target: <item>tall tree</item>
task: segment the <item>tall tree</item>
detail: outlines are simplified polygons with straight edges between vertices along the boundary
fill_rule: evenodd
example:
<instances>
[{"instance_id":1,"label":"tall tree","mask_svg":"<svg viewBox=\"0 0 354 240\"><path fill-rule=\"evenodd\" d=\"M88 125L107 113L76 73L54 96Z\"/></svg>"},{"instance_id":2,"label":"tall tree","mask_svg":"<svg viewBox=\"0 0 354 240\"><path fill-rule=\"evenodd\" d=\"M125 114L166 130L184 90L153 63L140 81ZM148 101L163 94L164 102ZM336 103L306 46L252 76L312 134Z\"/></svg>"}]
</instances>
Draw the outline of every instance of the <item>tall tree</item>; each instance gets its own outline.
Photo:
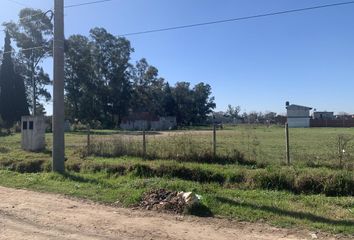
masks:
<instances>
[{"instance_id":1,"label":"tall tree","mask_svg":"<svg viewBox=\"0 0 354 240\"><path fill-rule=\"evenodd\" d=\"M161 99L162 100L164 96L164 88L166 84L164 79L158 76L158 70L156 67L149 65L145 57L137 62L133 70L133 88L132 109L137 112L146 111L158 115L163 115L164 113Z\"/></svg>"},{"instance_id":2,"label":"tall tree","mask_svg":"<svg viewBox=\"0 0 354 240\"><path fill-rule=\"evenodd\" d=\"M46 101L50 100L51 97L46 87L51 83L48 74L46 74L41 66L42 61L51 55L52 43L52 31L53 27L50 17L40 10L25 8L20 11L19 16L19 22L17 23L12 22L4 23L6 28L15 40L20 51L18 55L19 62L24 65L23 72L20 73L25 79L25 84L28 98L32 107L32 113L35 114L36 110L37 102L42 98Z\"/></svg>"},{"instance_id":3,"label":"tall tree","mask_svg":"<svg viewBox=\"0 0 354 240\"><path fill-rule=\"evenodd\" d=\"M192 92L190 88L190 83L188 82L177 82L174 88L173 89L173 93L176 104L176 116L178 125L188 125L192 123L193 123L193 111L194 107L193 102L193 96Z\"/></svg>"},{"instance_id":4,"label":"tall tree","mask_svg":"<svg viewBox=\"0 0 354 240\"><path fill-rule=\"evenodd\" d=\"M19 75L14 72L14 66L11 53L12 53L11 43L10 36L8 32L6 32L4 51L3 59L0 71L0 114L6 128L10 128L15 122L20 120L22 115L28 115L28 107L23 79Z\"/></svg>"},{"instance_id":5,"label":"tall tree","mask_svg":"<svg viewBox=\"0 0 354 240\"><path fill-rule=\"evenodd\" d=\"M65 85L66 95L65 99L66 103L66 110L72 119L77 119L89 123L89 119L94 120L99 120L107 127L118 126L123 116L127 114L131 97L130 68L129 60L132 49L128 40L124 38L115 37L102 28L95 28L90 31L90 38L79 35L72 35L66 42L66 58L65 71L66 81Z\"/></svg>"},{"instance_id":6,"label":"tall tree","mask_svg":"<svg viewBox=\"0 0 354 240\"><path fill-rule=\"evenodd\" d=\"M236 106L234 107L230 104L229 104L227 109L226 111L226 115L232 118L238 118L239 116L240 111L241 113L241 108L240 106Z\"/></svg>"},{"instance_id":7,"label":"tall tree","mask_svg":"<svg viewBox=\"0 0 354 240\"><path fill-rule=\"evenodd\" d=\"M129 77L129 69L130 65L129 62L131 53L135 50L131 46L129 41L122 37L117 37L109 33L103 28L95 28L90 31L90 35L92 40L94 64L95 66L95 75L98 81L100 82L99 95L100 100L103 107L101 114L102 118L106 120L110 119L112 121L105 121L108 123L115 123L115 125L119 125L122 117L128 112L131 95L131 85Z\"/></svg>"},{"instance_id":8,"label":"tall tree","mask_svg":"<svg viewBox=\"0 0 354 240\"><path fill-rule=\"evenodd\" d=\"M208 113L209 115L216 106L215 102L215 98L210 96L212 92L211 91L211 87L209 84L199 83L193 88L194 113L194 115L193 113L194 123L200 124L205 123Z\"/></svg>"},{"instance_id":9,"label":"tall tree","mask_svg":"<svg viewBox=\"0 0 354 240\"><path fill-rule=\"evenodd\" d=\"M65 94L66 116L70 117L73 121L76 119L88 124L91 120L96 120L99 114L99 105L96 92L99 86L97 84L94 77L94 73L93 62L91 54L91 43L87 37L79 35L74 35L69 37L66 42L65 67Z\"/></svg>"},{"instance_id":10,"label":"tall tree","mask_svg":"<svg viewBox=\"0 0 354 240\"><path fill-rule=\"evenodd\" d=\"M170 87L169 83L166 83L166 84L163 91L164 96L162 101L163 113L164 116L176 116L177 111L176 106L176 102L173 96L171 87Z\"/></svg>"}]
</instances>

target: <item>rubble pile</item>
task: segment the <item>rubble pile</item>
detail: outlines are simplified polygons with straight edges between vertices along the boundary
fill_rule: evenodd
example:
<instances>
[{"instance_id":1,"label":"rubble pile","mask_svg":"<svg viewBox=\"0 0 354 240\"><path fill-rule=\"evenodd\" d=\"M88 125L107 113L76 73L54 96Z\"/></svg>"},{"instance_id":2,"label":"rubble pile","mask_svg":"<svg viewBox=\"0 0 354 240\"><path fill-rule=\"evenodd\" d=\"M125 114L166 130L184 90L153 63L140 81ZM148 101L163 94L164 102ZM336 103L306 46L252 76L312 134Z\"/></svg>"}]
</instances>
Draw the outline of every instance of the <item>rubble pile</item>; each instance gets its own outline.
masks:
<instances>
[{"instance_id":1,"label":"rubble pile","mask_svg":"<svg viewBox=\"0 0 354 240\"><path fill-rule=\"evenodd\" d=\"M158 190L154 190L145 194L139 206L144 209L148 210L163 211L171 212L176 214L180 214L184 213L186 209L187 209L195 204L198 204L199 199L197 198L195 194L182 192L171 191L164 189L160 189Z\"/></svg>"}]
</instances>

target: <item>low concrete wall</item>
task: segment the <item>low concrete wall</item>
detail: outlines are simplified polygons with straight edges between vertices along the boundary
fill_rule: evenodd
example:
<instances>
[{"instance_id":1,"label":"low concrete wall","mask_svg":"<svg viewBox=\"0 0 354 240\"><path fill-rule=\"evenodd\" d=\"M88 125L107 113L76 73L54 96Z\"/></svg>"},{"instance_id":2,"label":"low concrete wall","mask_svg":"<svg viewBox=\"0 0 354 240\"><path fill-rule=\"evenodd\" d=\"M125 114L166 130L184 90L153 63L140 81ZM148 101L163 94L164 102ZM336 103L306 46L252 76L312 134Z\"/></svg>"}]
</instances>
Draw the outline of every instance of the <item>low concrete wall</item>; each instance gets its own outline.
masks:
<instances>
[{"instance_id":1,"label":"low concrete wall","mask_svg":"<svg viewBox=\"0 0 354 240\"><path fill-rule=\"evenodd\" d=\"M354 127L354 120L339 120L341 119L335 120L334 120L316 119L312 119L310 122L310 126L313 127L343 127L347 128L350 127Z\"/></svg>"}]
</instances>

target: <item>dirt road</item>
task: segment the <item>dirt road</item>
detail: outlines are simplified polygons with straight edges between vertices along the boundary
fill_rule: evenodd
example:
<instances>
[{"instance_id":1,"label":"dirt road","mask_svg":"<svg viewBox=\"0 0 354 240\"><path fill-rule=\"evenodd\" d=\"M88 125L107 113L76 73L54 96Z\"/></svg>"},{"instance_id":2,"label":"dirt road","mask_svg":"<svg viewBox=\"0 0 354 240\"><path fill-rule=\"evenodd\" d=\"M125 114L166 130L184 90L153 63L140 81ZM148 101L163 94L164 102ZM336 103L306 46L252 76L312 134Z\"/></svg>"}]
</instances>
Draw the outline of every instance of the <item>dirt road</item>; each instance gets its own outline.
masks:
<instances>
[{"instance_id":1,"label":"dirt road","mask_svg":"<svg viewBox=\"0 0 354 240\"><path fill-rule=\"evenodd\" d=\"M315 239L313 233L303 230L288 230L275 228L261 224L242 223L218 219L206 219L191 217L186 217L111 207L97 204L88 201L74 200L58 195L40 193L23 190L17 190L0 187L0 239L56 239L60 240L73 239L97 240L102 239L146 239L163 240L168 239L175 240L179 239L198 240L219 240L234 239L245 240L310 239ZM335 239L334 237L317 235L318 239Z\"/></svg>"}]
</instances>

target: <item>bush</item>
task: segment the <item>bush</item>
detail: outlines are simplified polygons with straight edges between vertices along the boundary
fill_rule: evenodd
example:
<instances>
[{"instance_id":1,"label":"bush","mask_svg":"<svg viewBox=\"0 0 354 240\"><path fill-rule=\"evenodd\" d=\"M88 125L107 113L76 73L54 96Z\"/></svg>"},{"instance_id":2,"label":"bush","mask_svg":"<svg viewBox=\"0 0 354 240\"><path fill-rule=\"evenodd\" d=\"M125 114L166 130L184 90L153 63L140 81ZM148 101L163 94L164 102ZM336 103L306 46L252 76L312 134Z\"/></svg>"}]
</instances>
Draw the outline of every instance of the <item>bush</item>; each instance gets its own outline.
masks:
<instances>
[{"instance_id":1,"label":"bush","mask_svg":"<svg viewBox=\"0 0 354 240\"><path fill-rule=\"evenodd\" d=\"M132 173L134 176L143 177L152 177L156 176L156 172L150 167L146 165L138 164L129 167L128 171Z\"/></svg>"},{"instance_id":2,"label":"bush","mask_svg":"<svg viewBox=\"0 0 354 240\"><path fill-rule=\"evenodd\" d=\"M226 179L224 175L210 171L205 170L198 168L193 169L187 168L183 166L173 165L165 166L167 165L162 165L156 170L157 176L162 177L167 177L178 178L186 180L194 181L202 183L209 182L216 182L221 184L225 182Z\"/></svg>"},{"instance_id":3,"label":"bush","mask_svg":"<svg viewBox=\"0 0 354 240\"><path fill-rule=\"evenodd\" d=\"M34 173L43 172L44 170L44 165L45 161L43 160L25 160L23 161L10 161L3 163L2 162L3 167L4 167L9 170L14 171L21 173Z\"/></svg>"},{"instance_id":4,"label":"bush","mask_svg":"<svg viewBox=\"0 0 354 240\"><path fill-rule=\"evenodd\" d=\"M81 170L81 163L79 162L67 162L65 165L66 169L69 171L80 172Z\"/></svg>"},{"instance_id":5,"label":"bush","mask_svg":"<svg viewBox=\"0 0 354 240\"><path fill-rule=\"evenodd\" d=\"M265 170L259 171L253 177L253 181L256 187L264 189L277 190L284 190L293 191L294 189L295 175L294 171L283 171L280 169L269 169Z\"/></svg>"},{"instance_id":6,"label":"bush","mask_svg":"<svg viewBox=\"0 0 354 240\"><path fill-rule=\"evenodd\" d=\"M246 181L246 177L244 172L240 172L238 173L234 173L229 176L229 183L241 183Z\"/></svg>"},{"instance_id":7,"label":"bush","mask_svg":"<svg viewBox=\"0 0 354 240\"><path fill-rule=\"evenodd\" d=\"M323 193L325 185L326 176L318 172L305 172L297 176L295 183L295 190L297 193L316 194Z\"/></svg>"},{"instance_id":8,"label":"bush","mask_svg":"<svg viewBox=\"0 0 354 240\"><path fill-rule=\"evenodd\" d=\"M328 196L354 196L354 176L348 172L339 172L341 173L336 173L331 175L327 177L327 180L324 187L324 193Z\"/></svg>"},{"instance_id":9,"label":"bush","mask_svg":"<svg viewBox=\"0 0 354 240\"><path fill-rule=\"evenodd\" d=\"M122 176L126 174L127 168L125 166L119 165L106 165L106 172L111 175L120 176Z\"/></svg>"}]
</instances>

